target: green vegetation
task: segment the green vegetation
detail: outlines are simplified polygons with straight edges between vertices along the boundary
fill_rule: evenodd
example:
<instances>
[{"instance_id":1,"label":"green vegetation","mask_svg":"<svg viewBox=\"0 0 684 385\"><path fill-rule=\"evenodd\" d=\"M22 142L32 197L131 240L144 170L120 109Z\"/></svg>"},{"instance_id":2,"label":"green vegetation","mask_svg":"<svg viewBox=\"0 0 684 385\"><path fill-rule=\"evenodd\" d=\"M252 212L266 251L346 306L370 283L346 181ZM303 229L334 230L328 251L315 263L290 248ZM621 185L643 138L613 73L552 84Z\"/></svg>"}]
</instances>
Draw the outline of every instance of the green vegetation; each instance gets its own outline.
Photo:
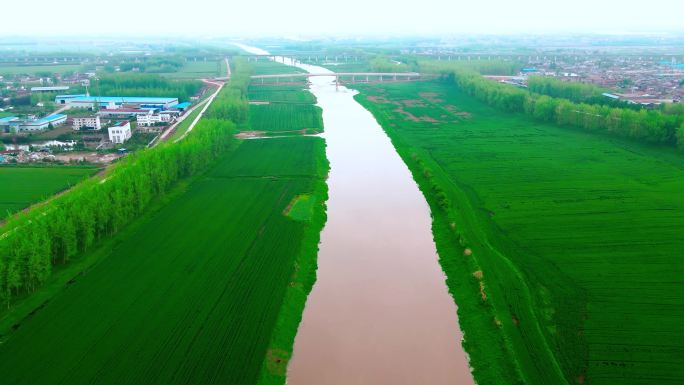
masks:
<instances>
[{"instance_id":1,"label":"green vegetation","mask_svg":"<svg viewBox=\"0 0 684 385\"><path fill-rule=\"evenodd\" d=\"M176 181L192 175L206 167L210 161L231 145L230 123L204 120L194 135L177 145L161 145L150 151L143 151L130 155L108 173L104 179L90 179L74 187L70 192L32 210L26 215L11 217L2 228L0 239L0 278L0 299L9 306L13 297L33 292L49 278L52 265L63 264L95 245L97 241L113 235L144 212L153 199L169 190Z\"/></svg>"},{"instance_id":2,"label":"green vegetation","mask_svg":"<svg viewBox=\"0 0 684 385\"><path fill-rule=\"evenodd\" d=\"M568 99L577 102L583 102L596 97L600 97L602 93L608 91L591 84L572 82L566 82L548 77L532 76L528 78L528 86L530 91L537 93L554 97Z\"/></svg>"},{"instance_id":3,"label":"green vegetation","mask_svg":"<svg viewBox=\"0 0 684 385\"><path fill-rule=\"evenodd\" d=\"M250 105L250 122L249 129L257 131L275 132L279 133L286 132L301 131L307 133L318 133L323 131L322 113L320 107L309 104L268 104L266 105Z\"/></svg>"},{"instance_id":4,"label":"green vegetation","mask_svg":"<svg viewBox=\"0 0 684 385\"><path fill-rule=\"evenodd\" d=\"M315 280L317 246L325 215L327 165L324 140L310 136L241 141L234 139L234 124L226 118L244 116L227 107L245 104L249 70L238 63L231 82L216 99L222 102L209 108L215 119L202 119L189 136L177 143L166 143L127 157L103 178L82 183L67 194L20 217L11 218L0 236L0 280L5 298L26 297L0 319L0 370L8 383L51 384L61 380L71 384L170 383L231 384L282 383L306 296ZM50 275L50 257L55 264L56 274ZM41 361L41 370L32 370Z\"/></svg>"},{"instance_id":5,"label":"green vegetation","mask_svg":"<svg viewBox=\"0 0 684 385\"><path fill-rule=\"evenodd\" d=\"M581 103L603 105L640 110L643 106L636 104L631 104L625 101L613 99L602 95L610 91L589 83L582 83L563 81L548 77L533 76L528 78L528 89L532 92L557 98L567 99L577 103Z\"/></svg>"},{"instance_id":6,"label":"green vegetation","mask_svg":"<svg viewBox=\"0 0 684 385\"><path fill-rule=\"evenodd\" d=\"M194 109L191 113L186 116L183 121L178 124L175 128L174 131L169 138L170 141L176 140L181 137L187 130L199 114L203 108L203 106L198 106L200 107Z\"/></svg>"},{"instance_id":7,"label":"green vegetation","mask_svg":"<svg viewBox=\"0 0 684 385\"><path fill-rule=\"evenodd\" d=\"M96 172L99 168L92 166L0 166L0 214L2 218L25 208L34 203L45 199L76 184Z\"/></svg>"},{"instance_id":8,"label":"green vegetation","mask_svg":"<svg viewBox=\"0 0 684 385\"><path fill-rule=\"evenodd\" d=\"M72 384L109 383L162 383L247 384L256 382L264 357L276 353L267 350L271 333L278 317L285 292L296 275L295 264L304 249L301 243L311 225L318 232L323 224L290 220L283 212L294 197L324 189L325 166L323 141L318 138L287 138L244 142L237 149L221 159L212 170L192 183L185 191L132 231L124 231L108 249L95 251L109 254L85 274L77 277L67 290L54 298L10 335L0 350L0 367L4 380L13 383L49 384L60 378ZM319 217L324 196L317 196ZM42 363L40 371L31 370L37 360Z\"/></svg>"},{"instance_id":9,"label":"green vegetation","mask_svg":"<svg viewBox=\"0 0 684 385\"><path fill-rule=\"evenodd\" d=\"M249 113L249 108L247 102L247 92L249 85L252 72L252 67L244 60L238 59L230 63L235 67L232 71L232 76L230 82L216 97L206 112L206 117L210 118L223 119L232 121L239 125L243 124L247 121Z\"/></svg>"},{"instance_id":10,"label":"green vegetation","mask_svg":"<svg viewBox=\"0 0 684 385\"><path fill-rule=\"evenodd\" d=\"M202 87L202 82L194 80L170 80L158 75L129 73L127 74L118 74L104 75L94 84L92 91L98 93L103 96L141 96L176 97L181 101L186 101L192 96L197 94Z\"/></svg>"},{"instance_id":11,"label":"green vegetation","mask_svg":"<svg viewBox=\"0 0 684 385\"><path fill-rule=\"evenodd\" d=\"M659 111L635 110L623 108L612 108L607 106L573 102L565 99L560 99L537 94L485 79L477 74L468 72L456 72L450 76L457 87L467 92L474 97L504 111L513 112L523 112L542 122L552 122L562 126L581 129L587 131L608 134L631 139L641 142L658 143L674 146L676 130L684 120L684 116L663 114Z\"/></svg>"},{"instance_id":12,"label":"green vegetation","mask_svg":"<svg viewBox=\"0 0 684 385\"><path fill-rule=\"evenodd\" d=\"M282 85L278 86L272 85L260 85L251 85L248 90L248 96L251 101L260 101L272 103L294 103L315 104L316 100L313 94L307 91L304 91L304 85Z\"/></svg>"},{"instance_id":13,"label":"green vegetation","mask_svg":"<svg viewBox=\"0 0 684 385\"><path fill-rule=\"evenodd\" d=\"M370 64L372 72L386 72L390 73L395 72L408 72L412 70L406 63L401 63L393 60L383 55L379 55L370 61Z\"/></svg>"},{"instance_id":14,"label":"green vegetation","mask_svg":"<svg viewBox=\"0 0 684 385\"><path fill-rule=\"evenodd\" d=\"M159 73L178 72L185 64L185 59L179 56L151 56L144 58L141 62L139 58L137 58L133 61L125 60L119 63L119 68L121 72L129 72L134 70L137 71L151 73Z\"/></svg>"},{"instance_id":15,"label":"green vegetation","mask_svg":"<svg viewBox=\"0 0 684 385\"><path fill-rule=\"evenodd\" d=\"M18 75L22 74L35 75L39 73L48 73L52 74L78 71L82 66L79 64L47 64L43 65L0 65L0 75Z\"/></svg>"},{"instance_id":16,"label":"green vegetation","mask_svg":"<svg viewBox=\"0 0 684 385\"><path fill-rule=\"evenodd\" d=\"M160 73L161 76L173 79L194 79L209 78L223 76L226 74L225 60L220 60L218 61L188 61L181 67L176 72Z\"/></svg>"},{"instance_id":17,"label":"green vegetation","mask_svg":"<svg viewBox=\"0 0 684 385\"><path fill-rule=\"evenodd\" d=\"M470 61L462 60L418 60L418 66L421 72L443 74L450 74L456 71L461 71L476 72L485 75L517 75L522 67L520 63L511 61L493 60L474 60Z\"/></svg>"},{"instance_id":18,"label":"green vegetation","mask_svg":"<svg viewBox=\"0 0 684 385\"><path fill-rule=\"evenodd\" d=\"M313 215L316 202L317 203L315 199L312 199L311 195L304 194L294 198L290 205L285 212L287 216L296 220L310 220Z\"/></svg>"},{"instance_id":19,"label":"green vegetation","mask_svg":"<svg viewBox=\"0 0 684 385\"><path fill-rule=\"evenodd\" d=\"M250 62L251 66L255 75L282 74L292 73L294 74L307 72L302 69L293 66L289 66L282 63L269 60L265 59L259 59L261 60Z\"/></svg>"},{"instance_id":20,"label":"green vegetation","mask_svg":"<svg viewBox=\"0 0 684 385\"><path fill-rule=\"evenodd\" d=\"M428 200L433 214L433 231L450 290L458 305L459 318L478 384L607 384L679 383L684 381L684 346L681 321L684 298L679 277L683 268L681 259L684 203L684 160L674 150L611 137L570 130L517 113L504 112L486 105L446 82L356 86L363 92L357 97L382 124ZM416 106L412 116L421 117L431 109L433 119L415 119L399 111L397 105Z\"/></svg>"}]
</instances>

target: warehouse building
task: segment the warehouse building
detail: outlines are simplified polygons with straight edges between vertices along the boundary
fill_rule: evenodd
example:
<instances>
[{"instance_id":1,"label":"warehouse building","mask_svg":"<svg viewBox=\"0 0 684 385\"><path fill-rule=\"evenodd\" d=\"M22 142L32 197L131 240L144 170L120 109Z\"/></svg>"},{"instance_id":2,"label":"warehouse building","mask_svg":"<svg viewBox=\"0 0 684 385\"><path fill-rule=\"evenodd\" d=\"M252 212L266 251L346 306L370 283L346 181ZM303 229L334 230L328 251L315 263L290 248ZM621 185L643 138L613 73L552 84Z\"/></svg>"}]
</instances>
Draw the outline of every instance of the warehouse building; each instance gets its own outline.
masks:
<instances>
[{"instance_id":1,"label":"warehouse building","mask_svg":"<svg viewBox=\"0 0 684 385\"><path fill-rule=\"evenodd\" d=\"M69 90L70 86L38 86L36 87L31 87L31 92L50 92L65 91Z\"/></svg>"},{"instance_id":2,"label":"warehouse building","mask_svg":"<svg viewBox=\"0 0 684 385\"><path fill-rule=\"evenodd\" d=\"M26 131L30 132L35 131L41 131L49 128L50 126L55 127L63 124L67 121L67 116L62 114L53 114L40 119L33 120L29 120L22 122L19 126L19 131Z\"/></svg>"},{"instance_id":3,"label":"warehouse building","mask_svg":"<svg viewBox=\"0 0 684 385\"><path fill-rule=\"evenodd\" d=\"M21 120L17 117L11 116L10 117L0 118L0 132L11 133L9 132L14 132L18 131L19 125L21 124Z\"/></svg>"},{"instance_id":4,"label":"warehouse building","mask_svg":"<svg viewBox=\"0 0 684 385\"><path fill-rule=\"evenodd\" d=\"M91 109L95 107L111 109L124 108L147 109L157 109L164 110L179 104L178 99L174 98L148 97L116 97L98 96L76 95L58 95L55 99L55 103L75 108L84 108Z\"/></svg>"}]
</instances>

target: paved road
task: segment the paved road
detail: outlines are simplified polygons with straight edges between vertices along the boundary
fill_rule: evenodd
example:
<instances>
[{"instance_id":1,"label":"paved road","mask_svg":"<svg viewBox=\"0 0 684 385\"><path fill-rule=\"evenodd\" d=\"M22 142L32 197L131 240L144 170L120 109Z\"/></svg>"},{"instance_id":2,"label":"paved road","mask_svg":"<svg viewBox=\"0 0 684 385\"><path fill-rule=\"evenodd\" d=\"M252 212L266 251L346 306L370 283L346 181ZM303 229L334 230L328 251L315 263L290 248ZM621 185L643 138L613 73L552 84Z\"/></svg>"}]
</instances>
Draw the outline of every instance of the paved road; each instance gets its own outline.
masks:
<instances>
[{"instance_id":1,"label":"paved road","mask_svg":"<svg viewBox=\"0 0 684 385\"><path fill-rule=\"evenodd\" d=\"M176 122L161 134L152 146L156 146L159 142L167 140L169 136L173 133L177 125L184 121L189 116L198 108L203 108L180 138L176 139L174 142L181 140L190 132L203 116L210 105L221 90L225 83L222 81L214 81L206 79L200 79L205 83L213 85L217 87L216 91L208 98L194 106L193 108L188 111ZM227 70L227 75L224 79L230 80L231 75L231 71L228 59L225 59Z\"/></svg>"}]
</instances>

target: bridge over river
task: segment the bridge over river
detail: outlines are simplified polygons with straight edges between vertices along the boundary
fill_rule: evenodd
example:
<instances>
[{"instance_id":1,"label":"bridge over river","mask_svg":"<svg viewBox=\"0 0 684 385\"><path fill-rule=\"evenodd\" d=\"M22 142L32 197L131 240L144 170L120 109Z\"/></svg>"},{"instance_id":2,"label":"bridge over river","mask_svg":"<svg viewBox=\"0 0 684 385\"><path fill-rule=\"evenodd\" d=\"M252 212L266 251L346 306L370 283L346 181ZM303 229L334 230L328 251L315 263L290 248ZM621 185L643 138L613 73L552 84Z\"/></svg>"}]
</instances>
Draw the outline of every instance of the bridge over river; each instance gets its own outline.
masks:
<instances>
[{"instance_id":1,"label":"bridge over river","mask_svg":"<svg viewBox=\"0 0 684 385\"><path fill-rule=\"evenodd\" d=\"M296 79L303 78L307 80L313 77L335 77L336 88L341 83L340 78L344 77L346 81L352 83L363 82L367 83L372 82L395 81L404 81L419 80L425 78L422 74L415 72L347 72L323 73L317 73L297 73L279 74L257 75L250 76L252 80L261 80L261 84L266 84L265 80L269 80L268 84L280 84L282 79L289 80L290 84Z\"/></svg>"}]
</instances>

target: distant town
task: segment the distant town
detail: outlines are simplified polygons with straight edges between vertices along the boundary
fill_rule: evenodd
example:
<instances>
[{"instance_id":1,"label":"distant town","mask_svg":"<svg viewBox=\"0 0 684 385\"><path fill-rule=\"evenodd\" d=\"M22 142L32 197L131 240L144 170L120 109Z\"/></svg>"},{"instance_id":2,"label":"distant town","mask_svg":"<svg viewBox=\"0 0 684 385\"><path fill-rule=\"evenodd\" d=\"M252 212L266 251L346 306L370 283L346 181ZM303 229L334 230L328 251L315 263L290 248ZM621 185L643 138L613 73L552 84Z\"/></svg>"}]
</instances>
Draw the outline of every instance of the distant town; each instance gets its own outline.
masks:
<instances>
[{"instance_id":1,"label":"distant town","mask_svg":"<svg viewBox=\"0 0 684 385\"><path fill-rule=\"evenodd\" d=\"M0 163L67 162L109 163L130 152L153 145L165 131L174 131L198 103L202 104L217 85L208 80L202 83L201 78L212 79L222 74L220 56L161 57L131 59L127 53L117 60L86 57L67 57L46 59L39 54L28 54L21 57L0 55ZM201 68L205 72L191 73L181 79L168 79L156 73L162 70L174 75L181 67L193 69ZM90 92L104 90L107 96ZM145 93L140 96L136 95L137 90Z\"/></svg>"}]
</instances>

